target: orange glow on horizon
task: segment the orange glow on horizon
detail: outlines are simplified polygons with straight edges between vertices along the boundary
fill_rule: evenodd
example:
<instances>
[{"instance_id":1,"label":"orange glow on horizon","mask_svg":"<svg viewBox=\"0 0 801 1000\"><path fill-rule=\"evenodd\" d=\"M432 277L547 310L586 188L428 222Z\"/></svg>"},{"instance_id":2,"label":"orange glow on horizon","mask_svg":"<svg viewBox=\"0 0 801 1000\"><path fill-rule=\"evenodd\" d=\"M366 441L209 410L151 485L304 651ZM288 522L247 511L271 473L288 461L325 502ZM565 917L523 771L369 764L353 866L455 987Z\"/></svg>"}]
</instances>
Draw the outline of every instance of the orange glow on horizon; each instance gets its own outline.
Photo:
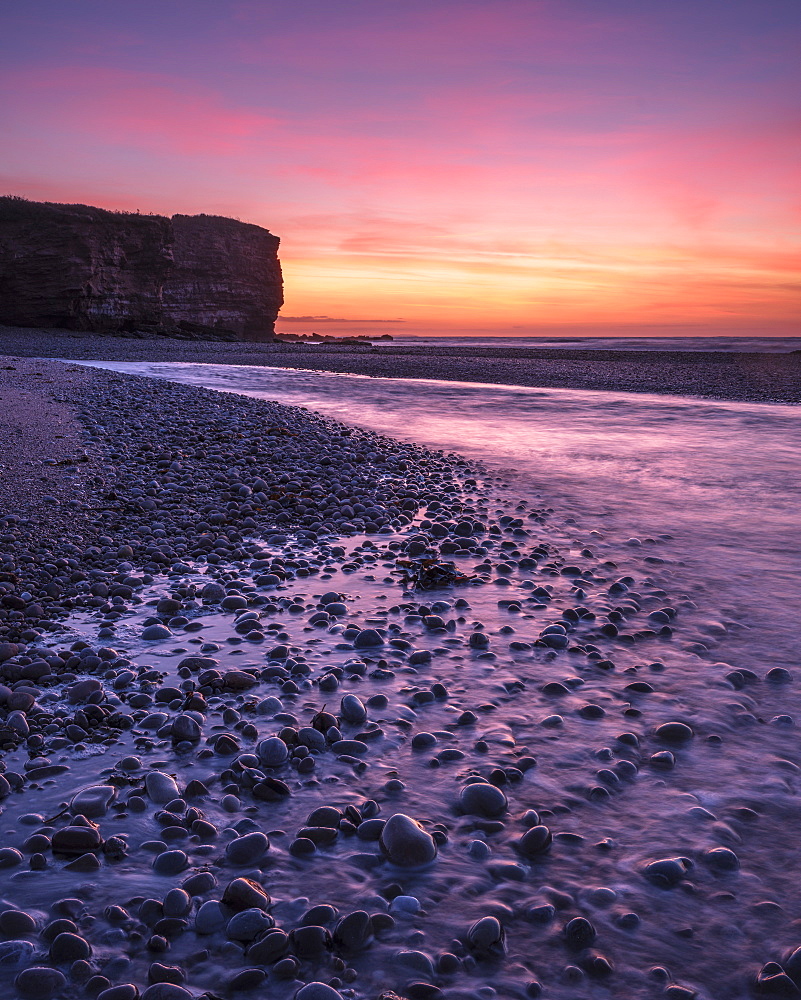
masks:
<instances>
[{"instance_id":1,"label":"orange glow on horizon","mask_svg":"<svg viewBox=\"0 0 801 1000\"><path fill-rule=\"evenodd\" d=\"M14 20L18 39L0 69L0 124L5 138L0 191L32 198L162 214L212 212L263 225L281 237L288 332L306 332L291 317L330 316L347 327L387 321L387 331L523 333L538 328L670 327L796 331L799 321L801 83L792 30L756 11L734 10L722 0L681 0L616 16L577 0L421 3L361 12L306 0L314 18L244 4L233 19L209 9L195 20L188 9L165 13L156 35L147 11L94 10L91 27L49 3L47 23L21 12Z\"/></svg>"}]
</instances>

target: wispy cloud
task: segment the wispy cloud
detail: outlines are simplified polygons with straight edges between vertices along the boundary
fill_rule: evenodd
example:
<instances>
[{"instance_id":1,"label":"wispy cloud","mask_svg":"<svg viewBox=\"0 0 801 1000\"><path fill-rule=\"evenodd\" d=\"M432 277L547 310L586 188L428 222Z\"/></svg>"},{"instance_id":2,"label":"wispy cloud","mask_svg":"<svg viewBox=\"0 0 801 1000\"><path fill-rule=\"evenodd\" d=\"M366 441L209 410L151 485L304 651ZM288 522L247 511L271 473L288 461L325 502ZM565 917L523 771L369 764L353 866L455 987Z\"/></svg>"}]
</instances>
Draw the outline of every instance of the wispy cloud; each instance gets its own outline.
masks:
<instances>
[{"instance_id":1,"label":"wispy cloud","mask_svg":"<svg viewBox=\"0 0 801 1000\"><path fill-rule=\"evenodd\" d=\"M0 127L4 138L2 186L30 197L167 213L209 211L258 222L281 236L289 323L395 323L487 329L488 324L659 322L788 321L797 314L796 269L801 200L798 196L801 70L792 53L800 32L791 5L776 1L774 15L719 0L612 6L581 0L414 0L336 4L304 0L291 5L178 1L163 6L80 3L19 9L9 20L0 79Z\"/></svg>"},{"instance_id":2,"label":"wispy cloud","mask_svg":"<svg viewBox=\"0 0 801 1000\"><path fill-rule=\"evenodd\" d=\"M400 318L394 319L378 318L355 318L333 317L316 315L302 316L291 316L281 315L280 319L282 323L310 323L308 322L337 324L344 323L394 324L401 324L406 321Z\"/></svg>"}]
</instances>

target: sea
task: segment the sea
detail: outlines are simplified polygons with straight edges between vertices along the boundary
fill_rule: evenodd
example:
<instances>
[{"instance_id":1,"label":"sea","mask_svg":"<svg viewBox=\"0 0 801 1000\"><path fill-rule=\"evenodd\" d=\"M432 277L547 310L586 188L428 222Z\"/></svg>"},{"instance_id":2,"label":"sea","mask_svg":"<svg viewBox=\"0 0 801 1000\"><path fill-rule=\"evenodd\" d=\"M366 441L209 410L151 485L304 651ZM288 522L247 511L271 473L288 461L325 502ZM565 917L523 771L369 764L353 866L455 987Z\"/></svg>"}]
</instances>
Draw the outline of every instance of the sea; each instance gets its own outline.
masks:
<instances>
[{"instance_id":1,"label":"sea","mask_svg":"<svg viewBox=\"0 0 801 1000\"><path fill-rule=\"evenodd\" d=\"M534 496L591 528L625 540L670 533L674 558L685 563L688 589L714 596L714 605L761 622L759 658L779 662L795 658L796 623L781 610L789 605L801 612L801 532L798 525L801 500L801 408L778 404L718 401L672 395L524 387L427 379L385 378L268 367L185 363L91 362L105 369L163 379L304 407L348 423L478 461L507 479L521 496Z\"/></svg>"},{"instance_id":2,"label":"sea","mask_svg":"<svg viewBox=\"0 0 801 1000\"><path fill-rule=\"evenodd\" d=\"M391 346L418 346L472 348L558 349L575 350L730 352L763 353L788 353L801 350L801 337L743 336L697 336L663 337L651 336L533 337L471 336L406 336L392 334L392 341L383 342ZM382 347L382 341L377 338L373 346Z\"/></svg>"},{"instance_id":3,"label":"sea","mask_svg":"<svg viewBox=\"0 0 801 1000\"><path fill-rule=\"evenodd\" d=\"M346 423L464 457L492 517L527 516L526 544L553 544L569 560L591 559L599 575L668 605L677 616L674 635L615 649L614 662L511 652L510 636L526 637L545 606L513 616L502 597L518 593L502 575L486 587L465 588L472 625L490 632L498 658L472 657L446 637L420 635L434 655L431 677L444 680L452 696L488 710L474 756L525 740L538 764L508 796L543 811L556 834L552 852L524 867L503 842L521 831L520 809L479 831L449 810L454 784L466 778L472 758L437 761L399 746L380 763L405 786L400 804L381 797L384 817L392 807L450 823L450 842L431 873L391 875L391 891L422 905L420 915L398 918L397 938L406 948L371 964L370 953L352 958L365 996L408 981L394 964L406 955L449 951L468 923L491 914L509 925L509 956L466 964L455 995L481 999L541 994L521 987L536 972L553 1000L697 995L702 1000L748 1000L758 969L800 945L797 826L801 812L801 668L798 661L798 623L801 612L801 407L661 395L371 377L258 366L147 362L82 362L96 367L304 407ZM372 859L357 841L358 866L344 853L302 869L275 849L268 884L282 920L323 897L343 910L373 905ZM335 583L372 623L393 621L395 593L385 579L349 573ZM415 728L429 728L457 758L474 747L442 703L413 714ZM316 633L295 619L293 641L308 645L310 662L340 662L348 655L329 633ZM131 867L114 890L141 898L164 892L150 871ZM693 727L692 742L661 753L653 722L679 720ZM578 912L599 932L591 950L566 945L565 923ZM298 790L274 826L294 830L319 789ZM230 667L242 650L229 644L224 615L204 632ZM400 670L394 680L374 681L391 698L406 697L420 673ZM133 630L134 618L117 634L135 658L156 656ZM654 861L688 876L673 883L648 880ZM166 769L199 776L195 760L179 761L163 750ZM541 579L557 592L570 588L570 578L543 568ZM368 776L323 786L333 795L361 789ZM173 944L172 963L196 946L187 934ZM516 544L505 540L494 552L498 573L516 574L497 559ZM162 596L163 583L144 595L140 617ZM271 972L263 996L283 997L281 981ZM214 954L222 969L243 959L232 950ZM192 980L200 989L216 983L202 965ZM93 640L89 614L69 626ZM585 598L616 604L614 587ZM203 807L220 825L227 822L210 800ZM599 966L596 952L609 956L616 968ZM104 892L92 883L93 900L102 908ZM454 602L454 590L429 595ZM128 822L143 840L144 824ZM290 585L308 592L308 579ZM169 670L169 650L158 663Z\"/></svg>"}]
</instances>

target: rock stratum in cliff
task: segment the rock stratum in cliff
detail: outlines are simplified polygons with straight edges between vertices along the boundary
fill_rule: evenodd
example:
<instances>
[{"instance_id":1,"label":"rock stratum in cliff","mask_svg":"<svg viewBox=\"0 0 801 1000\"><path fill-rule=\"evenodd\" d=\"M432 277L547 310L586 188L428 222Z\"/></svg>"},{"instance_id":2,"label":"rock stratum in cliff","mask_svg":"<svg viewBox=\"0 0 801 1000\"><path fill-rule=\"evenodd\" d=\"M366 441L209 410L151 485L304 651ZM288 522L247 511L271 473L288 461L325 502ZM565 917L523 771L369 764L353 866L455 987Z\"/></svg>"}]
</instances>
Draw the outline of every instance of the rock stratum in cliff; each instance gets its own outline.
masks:
<instances>
[{"instance_id":1,"label":"rock stratum in cliff","mask_svg":"<svg viewBox=\"0 0 801 1000\"><path fill-rule=\"evenodd\" d=\"M113 212L89 206L31 202L13 196L0 198L0 324L34 327L53 327L89 331L135 331L208 333L247 341L271 341L283 296L278 237L256 225L212 215L166 217Z\"/></svg>"}]
</instances>

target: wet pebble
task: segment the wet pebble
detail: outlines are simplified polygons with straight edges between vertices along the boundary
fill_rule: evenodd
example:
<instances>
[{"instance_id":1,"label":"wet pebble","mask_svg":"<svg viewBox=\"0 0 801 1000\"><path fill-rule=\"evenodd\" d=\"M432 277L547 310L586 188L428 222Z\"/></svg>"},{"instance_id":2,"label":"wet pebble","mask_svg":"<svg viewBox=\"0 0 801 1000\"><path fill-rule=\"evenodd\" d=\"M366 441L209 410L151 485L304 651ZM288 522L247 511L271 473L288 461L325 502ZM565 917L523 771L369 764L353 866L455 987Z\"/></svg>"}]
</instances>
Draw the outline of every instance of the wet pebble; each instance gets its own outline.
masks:
<instances>
[{"instance_id":1,"label":"wet pebble","mask_svg":"<svg viewBox=\"0 0 801 1000\"><path fill-rule=\"evenodd\" d=\"M307 984L300 989L295 996L295 1000L342 1000L342 995L332 987L320 982L313 982Z\"/></svg>"},{"instance_id":2,"label":"wet pebble","mask_svg":"<svg viewBox=\"0 0 801 1000\"><path fill-rule=\"evenodd\" d=\"M668 722L656 727L655 734L657 738L666 742L675 743L682 743L690 741L694 734L692 728L686 724L681 722Z\"/></svg>"},{"instance_id":3,"label":"wet pebble","mask_svg":"<svg viewBox=\"0 0 801 1000\"><path fill-rule=\"evenodd\" d=\"M67 980L63 973L55 968L33 966L20 972L15 981L15 985L21 997L31 1000L50 1000L66 988Z\"/></svg>"},{"instance_id":4,"label":"wet pebble","mask_svg":"<svg viewBox=\"0 0 801 1000\"><path fill-rule=\"evenodd\" d=\"M270 846L269 838L259 831L254 831L230 842L226 848L226 857L234 865L241 866L253 864L261 859Z\"/></svg>"},{"instance_id":5,"label":"wet pebble","mask_svg":"<svg viewBox=\"0 0 801 1000\"><path fill-rule=\"evenodd\" d=\"M529 858L535 858L548 850L551 845L553 838L550 830L544 825L538 824L528 829L520 838L517 843L518 848L522 854Z\"/></svg>"},{"instance_id":6,"label":"wet pebble","mask_svg":"<svg viewBox=\"0 0 801 1000\"><path fill-rule=\"evenodd\" d=\"M390 862L402 867L415 867L429 864L437 857L437 847L431 835L427 833L417 821L402 813L397 813L388 819L381 832L380 845L384 854Z\"/></svg>"},{"instance_id":7,"label":"wet pebble","mask_svg":"<svg viewBox=\"0 0 801 1000\"><path fill-rule=\"evenodd\" d=\"M476 954L483 957L492 954L500 955L505 953L505 933L499 920L492 916L485 916L474 923L470 928L467 935L467 941L471 950Z\"/></svg>"},{"instance_id":8,"label":"wet pebble","mask_svg":"<svg viewBox=\"0 0 801 1000\"><path fill-rule=\"evenodd\" d=\"M159 853L154 860L153 864L153 868L155 872L161 875L175 875L185 870L189 863L188 858L185 852L179 849Z\"/></svg>"},{"instance_id":9,"label":"wet pebble","mask_svg":"<svg viewBox=\"0 0 801 1000\"><path fill-rule=\"evenodd\" d=\"M157 771L151 771L146 776L145 781L145 785L148 795L153 802L163 805L179 797L179 791L174 778L167 774Z\"/></svg>"},{"instance_id":10,"label":"wet pebble","mask_svg":"<svg viewBox=\"0 0 801 1000\"><path fill-rule=\"evenodd\" d=\"M679 857L661 859L649 862L644 867L643 872L646 878L655 885L665 888L675 886L685 878L689 865L688 859Z\"/></svg>"},{"instance_id":11,"label":"wet pebble","mask_svg":"<svg viewBox=\"0 0 801 1000\"><path fill-rule=\"evenodd\" d=\"M460 793L459 804L464 813L492 818L500 816L505 812L508 806L508 801L504 792L494 785L486 782L475 782L465 786Z\"/></svg>"}]
</instances>

